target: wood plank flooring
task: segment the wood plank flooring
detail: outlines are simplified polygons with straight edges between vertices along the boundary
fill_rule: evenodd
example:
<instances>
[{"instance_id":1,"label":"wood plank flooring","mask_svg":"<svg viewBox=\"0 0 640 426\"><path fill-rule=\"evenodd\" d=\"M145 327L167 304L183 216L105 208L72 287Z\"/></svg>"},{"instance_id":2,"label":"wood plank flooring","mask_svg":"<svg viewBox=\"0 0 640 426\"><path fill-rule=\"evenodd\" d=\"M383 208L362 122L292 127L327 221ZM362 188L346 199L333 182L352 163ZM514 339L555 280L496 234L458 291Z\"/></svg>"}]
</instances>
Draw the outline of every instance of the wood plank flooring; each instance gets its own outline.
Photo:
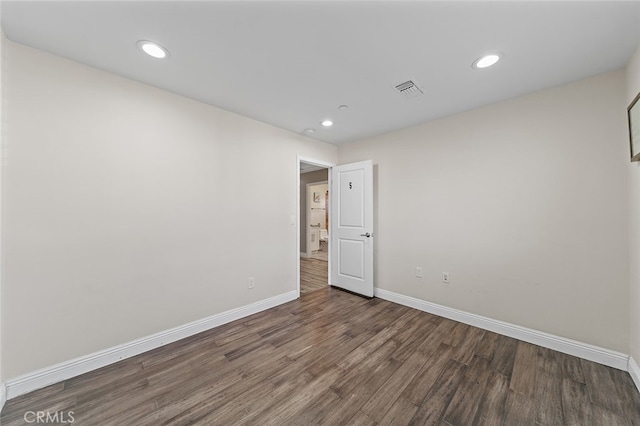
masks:
<instances>
[{"instance_id":1,"label":"wood plank flooring","mask_svg":"<svg viewBox=\"0 0 640 426\"><path fill-rule=\"evenodd\" d=\"M378 299L368 300L327 287L303 295L300 299L9 401L0 416L1 425L25 425L24 414L29 411L73 412L74 425L344 425L476 425L640 425L640 396L627 373Z\"/></svg>"},{"instance_id":2,"label":"wood plank flooring","mask_svg":"<svg viewBox=\"0 0 640 426\"><path fill-rule=\"evenodd\" d=\"M301 294L304 294L327 287L328 285L328 263L329 262L313 258L300 258L300 274Z\"/></svg>"},{"instance_id":3,"label":"wood plank flooring","mask_svg":"<svg viewBox=\"0 0 640 426\"><path fill-rule=\"evenodd\" d=\"M322 249L318 251L314 251L310 257L316 259L321 260L328 261L328 252L326 249Z\"/></svg>"}]
</instances>

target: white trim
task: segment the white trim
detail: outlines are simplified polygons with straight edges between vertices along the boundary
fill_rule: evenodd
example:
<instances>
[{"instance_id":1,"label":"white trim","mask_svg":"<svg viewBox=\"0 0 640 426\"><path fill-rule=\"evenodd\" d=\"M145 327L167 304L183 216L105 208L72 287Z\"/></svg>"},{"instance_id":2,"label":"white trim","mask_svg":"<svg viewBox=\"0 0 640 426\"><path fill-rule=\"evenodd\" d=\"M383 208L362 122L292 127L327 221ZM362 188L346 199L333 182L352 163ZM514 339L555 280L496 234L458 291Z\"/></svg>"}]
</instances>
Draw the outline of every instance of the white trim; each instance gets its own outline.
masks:
<instances>
[{"instance_id":1,"label":"white trim","mask_svg":"<svg viewBox=\"0 0 640 426\"><path fill-rule=\"evenodd\" d=\"M403 295L375 287L375 296L393 302L457 321L517 339L558 351L615 368L627 371L629 356L622 353L569 339L520 326L482 316L466 312L408 296Z\"/></svg>"},{"instance_id":2,"label":"white trim","mask_svg":"<svg viewBox=\"0 0 640 426\"><path fill-rule=\"evenodd\" d=\"M299 294L293 290L288 292L263 300L218 314L127 343L101 351L32 372L6 382L6 398L11 399L24 394L114 363L196 334L297 299Z\"/></svg>"},{"instance_id":3,"label":"white trim","mask_svg":"<svg viewBox=\"0 0 640 426\"><path fill-rule=\"evenodd\" d=\"M640 367L632 356L630 356L629 359L628 367L628 371L635 385L639 392L640 390Z\"/></svg>"},{"instance_id":4,"label":"white trim","mask_svg":"<svg viewBox=\"0 0 640 426\"><path fill-rule=\"evenodd\" d=\"M300 257L303 258L308 258L312 256L309 255L305 252L300 252Z\"/></svg>"},{"instance_id":5,"label":"white trim","mask_svg":"<svg viewBox=\"0 0 640 426\"><path fill-rule=\"evenodd\" d=\"M7 395L6 390L6 386L4 382L0 382L0 413L4 407L5 404L7 399L6 396Z\"/></svg>"},{"instance_id":6,"label":"white trim","mask_svg":"<svg viewBox=\"0 0 640 426\"><path fill-rule=\"evenodd\" d=\"M307 157L299 155L297 155L296 162L296 213L295 215L297 219L296 225L296 243L297 251L302 254L300 244L300 225L301 221L300 212L300 163L303 162L323 167L329 168L328 175L328 179L329 187L331 187L331 170L335 165L335 163L328 162ZM300 297L300 255L296 259L296 286L297 296ZM330 278L332 264L330 258L328 261L328 275ZM331 214L329 218L331 224ZM330 195L330 203L331 199L331 192ZM312 255L308 254L309 258Z\"/></svg>"},{"instance_id":7,"label":"white trim","mask_svg":"<svg viewBox=\"0 0 640 426\"><path fill-rule=\"evenodd\" d=\"M7 87L6 58L6 36L2 28L0 28L0 95L4 100L4 95ZM4 136L6 132L5 120L2 120L2 125L0 129L0 175L4 175L5 162L7 161L5 144L6 140ZM7 398L6 384L4 382L0 382L0 412L3 408ZM0 189L0 224L4 223L3 222L2 217L2 192ZM5 108L3 108L5 102L0 102L0 116L5 116L6 112ZM3 236L4 230L1 225L0 226L0 240ZM0 277L3 277L3 268L0 264ZM2 244L0 244L0 258L3 258L2 251ZM0 351L0 365L2 358L2 354ZM0 279L0 289L2 289L2 282ZM2 340L0 332L0 341Z\"/></svg>"}]
</instances>

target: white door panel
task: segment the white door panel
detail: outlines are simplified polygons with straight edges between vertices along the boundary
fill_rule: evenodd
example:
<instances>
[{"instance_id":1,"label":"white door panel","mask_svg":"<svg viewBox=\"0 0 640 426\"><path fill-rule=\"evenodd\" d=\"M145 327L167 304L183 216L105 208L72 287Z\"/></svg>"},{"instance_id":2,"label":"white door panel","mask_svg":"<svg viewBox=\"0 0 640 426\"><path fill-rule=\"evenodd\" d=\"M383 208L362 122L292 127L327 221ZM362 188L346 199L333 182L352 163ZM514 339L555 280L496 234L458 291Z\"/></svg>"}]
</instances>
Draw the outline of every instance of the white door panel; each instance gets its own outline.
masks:
<instances>
[{"instance_id":1,"label":"white door panel","mask_svg":"<svg viewBox=\"0 0 640 426\"><path fill-rule=\"evenodd\" d=\"M363 255L364 251L364 244L362 241L354 240L340 239L339 248L339 254L338 256L341 261L339 267L340 267L339 271L340 275L357 279L364 279L364 259Z\"/></svg>"},{"instance_id":2,"label":"white door panel","mask_svg":"<svg viewBox=\"0 0 640 426\"><path fill-rule=\"evenodd\" d=\"M373 170L371 160L355 163L332 167L331 189L330 193L332 197L331 208L330 236L332 270L331 275L331 285L342 288L369 297L373 296Z\"/></svg>"},{"instance_id":3,"label":"white door panel","mask_svg":"<svg viewBox=\"0 0 640 426\"><path fill-rule=\"evenodd\" d=\"M344 228L356 228L360 229L364 228L364 222L363 195L362 191L353 190L356 188L363 188L364 182L363 170L356 170L340 173L339 176L340 183L339 220L339 225Z\"/></svg>"}]
</instances>

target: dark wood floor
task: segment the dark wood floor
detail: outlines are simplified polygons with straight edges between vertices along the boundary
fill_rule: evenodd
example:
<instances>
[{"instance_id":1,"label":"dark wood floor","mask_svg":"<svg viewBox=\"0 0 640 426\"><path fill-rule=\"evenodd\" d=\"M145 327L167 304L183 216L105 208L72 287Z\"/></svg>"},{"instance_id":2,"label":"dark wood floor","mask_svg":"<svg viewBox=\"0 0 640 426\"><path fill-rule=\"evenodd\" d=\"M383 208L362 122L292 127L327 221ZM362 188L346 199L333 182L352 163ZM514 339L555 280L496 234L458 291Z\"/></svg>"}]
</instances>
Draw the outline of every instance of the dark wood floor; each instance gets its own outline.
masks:
<instances>
[{"instance_id":1,"label":"dark wood floor","mask_svg":"<svg viewBox=\"0 0 640 426\"><path fill-rule=\"evenodd\" d=\"M311 258L300 258L300 274L301 294L305 294L320 289L328 287L328 262L322 260Z\"/></svg>"},{"instance_id":2,"label":"dark wood floor","mask_svg":"<svg viewBox=\"0 0 640 426\"><path fill-rule=\"evenodd\" d=\"M22 424L25 411L73 411L76 425L156 425L167 424L236 425L387 424L486 425L640 425L640 397L627 373L378 299L367 300L329 287L306 294L300 299L7 402L0 419L3 426Z\"/></svg>"}]
</instances>

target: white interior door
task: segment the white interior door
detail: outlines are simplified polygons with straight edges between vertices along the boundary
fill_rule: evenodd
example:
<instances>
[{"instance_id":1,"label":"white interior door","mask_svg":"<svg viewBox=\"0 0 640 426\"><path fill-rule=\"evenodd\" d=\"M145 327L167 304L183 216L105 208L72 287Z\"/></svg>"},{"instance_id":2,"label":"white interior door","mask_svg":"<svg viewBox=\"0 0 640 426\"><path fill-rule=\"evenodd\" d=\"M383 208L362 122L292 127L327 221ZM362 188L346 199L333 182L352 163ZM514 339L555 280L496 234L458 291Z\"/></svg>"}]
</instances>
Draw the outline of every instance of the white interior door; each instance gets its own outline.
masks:
<instances>
[{"instance_id":1,"label":"white interior door","mask_svg":"<svg viewBox=\"0 0 640 426\"><path fill-rule=\"evenodd\" d=\"M330 223L331 271L330 284L369 297L373 297L373 169L371 160L332 167L331 174L330 206L331 210Z\"/></svg>"}]
</instances>

